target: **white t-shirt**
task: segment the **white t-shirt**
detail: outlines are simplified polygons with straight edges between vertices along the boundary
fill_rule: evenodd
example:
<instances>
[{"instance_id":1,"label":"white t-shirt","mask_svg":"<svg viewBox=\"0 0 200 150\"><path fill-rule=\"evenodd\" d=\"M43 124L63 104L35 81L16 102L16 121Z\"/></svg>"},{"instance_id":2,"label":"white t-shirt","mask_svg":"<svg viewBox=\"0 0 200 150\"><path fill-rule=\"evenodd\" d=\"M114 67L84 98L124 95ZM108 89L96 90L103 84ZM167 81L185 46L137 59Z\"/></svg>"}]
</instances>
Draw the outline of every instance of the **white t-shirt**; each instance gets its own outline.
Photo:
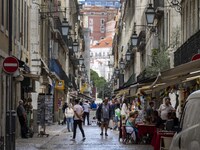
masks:
<instances>
[{"instance_id":1,"label":"white t-shirt","mask_svg":"<svg viewBox=\"0 0 200 150\"><path fill-rule=\"evenodd\" d=\"M161 104L159 109L157 110L160 112L160 116L162 120L166 120L169 118L167 116L169 112L173 111L175 109L170 105L168 106L164 104Z\"/></svg>"},{"instance_id":2,"label":"white t-shirt","mask_svg":"<svg viewBox=\"0 0 200 150\"><path fill-rule=\"evenodd\" d=\"M169 93L169 94L171 105L174 109L176 105L176 94L174 93Z\"/></svg>"},{"instance_id":3,"label":"white t-shirt","mask_svg":"<svg viewBox=\"0 0 200 150\"><path fill-rule=\"evenodd\" d=\"M123 103L121 110L121 115L125 115L127 120L129 113L129 112L127 107L125 103Z\"/></svg>"},{"instance_id":4,"label":"white t-shirt","mask_svg":"<svg viewBox=\"0 0 200 150\"><path fill-rule=\"evenodd\" d=\"M74 106L74 112L76 112L79 116L83 117L82 116L83 109L81 105L77 104L75 105ZM74 120L79 120L81 119L77 117L75 113L74 115Z\"/></svg>"},{"instance_id":5,"label":"white t-shirt","mask_svg":"<svg viewBox=\"0 0 200 150\"><path fill-rule=\"evenodd\" d=\"M71 108L66 108L65 110L65 114L66 118L72 118L74 115L74 110Z\"/></svg>"},{"instance_id":6,"label":"white t-shirt","mask_svg":"<svg viewBox=\"0 0 200 150\"><path fill-rule=\"evenodd\" d=\"M83 104L84 112L89 112L90 105L88 103L85 103Z\"/></svg>"}]
</instances>

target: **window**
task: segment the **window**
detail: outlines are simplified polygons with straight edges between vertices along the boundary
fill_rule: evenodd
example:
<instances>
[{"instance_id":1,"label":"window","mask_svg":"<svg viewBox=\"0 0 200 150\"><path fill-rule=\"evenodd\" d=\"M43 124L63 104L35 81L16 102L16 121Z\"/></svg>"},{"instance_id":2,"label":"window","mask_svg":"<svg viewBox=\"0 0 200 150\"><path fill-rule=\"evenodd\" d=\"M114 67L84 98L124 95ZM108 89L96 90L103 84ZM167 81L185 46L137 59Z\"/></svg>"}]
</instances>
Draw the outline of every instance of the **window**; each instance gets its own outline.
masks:
<instances>
[{"instance_id":1,"label":"window","mask_svg":"<svg viewBox=\"0 0 200 150\"><path fill-rule=\"evenodd\" d=\"M93 57L93 53L91 51L90 56Z\"/></svg>"},{"instance_id":2,"label":"window","mask_svg":"<svg viewBox=\"0 0 200 150\"><path fill-rule=\"evenodd\" d=\"M113 2L107 2L107 6L113 6Z\"/></svg>"},{"instance_id":3,"label":"window","mask_svg":"<svg viewBox=\"0 0 200 150\"><path fill-rule=\"evenodd\" d=\"M115 2L115 6L118 7L119 7L119 2Z\"/></svg>"},{"instance_id":4,"label":"window","mask_svg":"<svg viewBox=\"0 0 200 150\"><path fill-rule=\"evenodd\" d=\"M106 6L106 2L101 2L102 6Z\"/></svg>"},{"instance_id":5,"label":"window","mask_svg":"<svg viewBox=\"0 0 200 150\"><path fill-rule=\"evenodd\" d=\"M95 5L100 6L101 6L101 2L95 2Z\"/></svg>"},{"instance_id":6,"label":"window","mask_svg":"<svg viewBox=\"0 0 200 150\"><path fill-rule=\"evenodd\" d=\"M97 57L97 51L95 54L95 57Z\"/></svg>"},{"instance_id":7,"label":"window","mask_svg":"<svg viewBox=\"0 0 200 150\"><path fill-rule=\"evenodd\" d=\"M107 56L109 56L109 52L107 52Z\"/></svg>"},{"instance_id":8,"label":"window","mask_svg":"<svg viewBox=\"0 0 200 150\"><path fill-rule=\"evenodd\" d=\"M86 2L86 5L91 5L91 2Z\"/></svg>"},{"instance_id":9,"label":"window","mask_svg":"<svg viewBox=\"0 0 200 150\"><path fill-rule=\"evenodd\" d=\"M101 52L99 52L99 57L101 57Z\"/></svg>"},{"instance_id":10,"label":"window","mask_svg":"<svg viewBox=\"0 0 200 150\"><path fill-rule=\"evenodd\" d=\"M92 34L93 32L93 26L89 26L89 28L91 32Z\"/></svg>"},{"instance_id":11,"label":"window","mask_svg":"<svg viewBox=\"0 0 200 150\"><path fill-rule=\"evenodd\" d=\"M4 0L2 0L1 3L1 25L4 26Z\"/></svg>"},{"instance_id":12,"label":"window","mask_svg":"<svg viewBox=\"0 0 200 150\"><path fill-rule=\"evenodd\" d=\"M93 19L91 17L89 20L89 25L93 25Z\"/></svg>"},{"instance_id":13,"label":"window","mask_svg":"<svg viewBox=\"0 0 200 150\"><path fill-rule=\"evenodd\" d=\"M103 56L105 56L105 52L103 52Z\"/></svg>"},{"instance_id":14,"label":"window","mask_svg":"<svg viewBox=\"0 0 200 150\"><path fill-rule=\"evenodd\" d=\"M104 26L101 26L100 28L100 32L103 33L105 32L105 30Z\"/></svg>"},{"instance_id":15,"label":"window","mask_svg":"<svg viewBox=\"0 0 200 150\"><path fill-rule=\"evenodd\" d=\"M101 20L100 24L103 25L105 24L105 19L101 19Z\"/></svg>"}]
</instances>

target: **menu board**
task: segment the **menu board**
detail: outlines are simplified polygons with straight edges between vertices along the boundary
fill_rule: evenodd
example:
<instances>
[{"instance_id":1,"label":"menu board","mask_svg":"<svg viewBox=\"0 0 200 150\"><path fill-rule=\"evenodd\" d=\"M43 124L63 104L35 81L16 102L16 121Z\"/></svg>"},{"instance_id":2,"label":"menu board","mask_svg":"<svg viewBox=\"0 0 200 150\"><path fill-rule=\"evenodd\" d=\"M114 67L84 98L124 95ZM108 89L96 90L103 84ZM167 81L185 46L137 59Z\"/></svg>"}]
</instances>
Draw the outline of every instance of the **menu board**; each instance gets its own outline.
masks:
<instances>
[{"instance_id":1,"label":"menu board","mask_svg":"<svg viewBox=\"0 0 200 150\"><path fill-rule=\"evenodd\" d=\"M53 123L53 96L54 95L50 94L39 93L38 98L38 104L37 119L37 123L42 126L47 125L45 124L49 125Z\"/></svg>"}]
</instances>

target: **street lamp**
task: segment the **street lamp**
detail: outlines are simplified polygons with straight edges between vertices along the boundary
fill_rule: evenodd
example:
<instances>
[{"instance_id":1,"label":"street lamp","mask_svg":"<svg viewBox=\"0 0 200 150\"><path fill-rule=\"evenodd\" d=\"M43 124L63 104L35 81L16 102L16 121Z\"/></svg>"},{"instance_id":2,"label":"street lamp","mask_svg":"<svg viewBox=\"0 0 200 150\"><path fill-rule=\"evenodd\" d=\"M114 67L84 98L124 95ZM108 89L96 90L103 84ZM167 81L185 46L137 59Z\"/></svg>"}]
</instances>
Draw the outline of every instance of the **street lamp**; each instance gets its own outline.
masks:
<instances>
[{"instance_id":1,"label":"street lamp","mask_svg":"<svg viewBox=\"0 0 200 150\"><path fill-rule=\"evenodd\" d=\"M73 49L74 53L77 53L78 51L78 45L79 47L77 40L75 39L73 43Z\"/></svg>"},{"instance_id":2,"label":"street lamp","mask_svg":"<svg viewBox=\"0 0 200 150\"><path fill-rule=\"evenodd\" d=\"M84 63L84 59L82 55L80 55L79 60L79 65L82 65Z\"/></svg>"},{"instance_id":3,"label":"street lamp","mask_svg":"<svg viewBox=\"0 0 200 150\"><path fill-rule=\"evenodd\" d=\"M125 68L125 64L123 60L123 58L121 58L120 61L120 69L124 69Z\"/></svg>"},{"instance_id":4,"label":"street lamp","mask_svg":"<svg viewBox=\"0 0 200 150\"><path fill-rule=\"evenodd\" d=\"M153 25L154 21L155 13L154 9L151 3L150 3L148 7L145 12L147 24L149 26Z\"/></svg>"},{"instance_id":5,"label":"street lamp","mask_svg":"<svg viewBox=\"0 0 200 150\"><path fill-rule=\"evenodd\" d=\"M126 61L130 61L131 59L131 53L129 49L128 49L125 55Z\"/></svg>"},{"instance_id":6,"label":"street lamp","mask_svg":"<svg viewBox=\"0 0 200 150\"><path fill-rule=\"evenodd\" d=\"M120 70L119 70L117 66L115 69L115 74L118 75L119 75Z\"/></svg>"},{"instance_id":7,"label":"street lamp","mask_svg":"<svg viewBox=\"0 0 200 150\"><path fill-rule=\"evenodd\" d=\"M85 72L85 64L82 64L81 67L81 71L84 72Z\"/></svg>"},{"instance_id":8,"label":"street lamp","mask_svg":"<svg viewBox=\"0 0 200 150\"><path fill-rule=\"evenodd\" d=\"M66 18L64 18L64 20L62 22L62 27L61 25L62 32L63 37L64 36L68 36L69 31L70 27L70 26Z\"/></svg>"},{"instance_id":9,"label":"street lamp","mask_svg":"<svg viewBox=\"0 0 200 150\"><path fill-rule=\"evenodd\" d=\"M138 38L138 37L135 30L134 31L131 37L131 44L134 48L135 47L137 46Z\"/></svg>"}]
</instances>

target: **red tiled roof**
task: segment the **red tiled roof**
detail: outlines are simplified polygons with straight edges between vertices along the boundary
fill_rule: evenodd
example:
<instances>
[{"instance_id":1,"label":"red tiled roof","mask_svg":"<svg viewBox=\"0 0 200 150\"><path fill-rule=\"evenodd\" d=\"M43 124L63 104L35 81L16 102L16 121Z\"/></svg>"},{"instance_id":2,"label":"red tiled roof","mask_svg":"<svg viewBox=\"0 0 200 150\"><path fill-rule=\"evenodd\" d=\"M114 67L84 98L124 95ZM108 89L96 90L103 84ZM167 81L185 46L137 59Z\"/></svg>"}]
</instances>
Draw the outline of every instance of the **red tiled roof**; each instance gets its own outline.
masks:
<instances>
[{"instance_id":1,"label":"red tiled roof","mask_svg":"<svg viewBox=\"0 0 200 150\"><path fill-rule=\"evenodd\" d=\"M92 45L91 48L99 48L112 47L113 40L112 37L107 37L103 39L99 41L100 42L95 45Z\"/></svg>"}]
</instances>

